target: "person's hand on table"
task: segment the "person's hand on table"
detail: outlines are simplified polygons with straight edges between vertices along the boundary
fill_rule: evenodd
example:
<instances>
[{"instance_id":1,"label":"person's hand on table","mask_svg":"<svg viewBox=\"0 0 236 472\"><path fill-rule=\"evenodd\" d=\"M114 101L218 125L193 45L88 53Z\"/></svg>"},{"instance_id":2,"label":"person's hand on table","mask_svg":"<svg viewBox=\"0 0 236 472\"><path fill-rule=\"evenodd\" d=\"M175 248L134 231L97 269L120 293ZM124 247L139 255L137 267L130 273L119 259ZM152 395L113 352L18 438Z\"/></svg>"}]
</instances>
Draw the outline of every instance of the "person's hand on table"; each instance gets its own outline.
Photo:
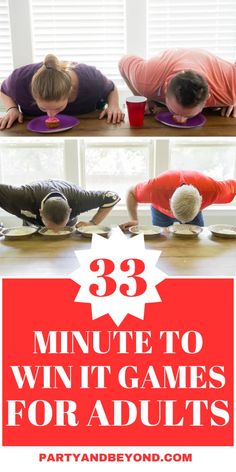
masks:
<instances>
[{"instance_id":1,"label":"person's hand on table","mask_svg":"<svg viewBox=\"0 0 236 472\"><path fill-rule=\"evenodd\" d=\"M7 129L11 128L11 127L15 121L18 121L18 123L23 123L23 114L16 108L11 108L13 109L9 109L4 116L0 118L0 130Z\"/></svg>"},{"instance_id":2,"label":"person's hand on table","mask_svg":"<svg viewBox=\"0 0 236 472\"><path fill-rule=\"evenodd\" d=\"M131 220L129 221L119 225L120 229L124 231L128 230L130 227L138 225L138 221L136 220Z\"/></svg>"},{"instance_id":3,"label":"person's hand on table","mask_svg":"<svg viewBox=\"0 0 236 472\"><path fill-rule=\"evenodd\" d=\"M84 226L90 226L95 224L91 222L79 221L75 226L76 228L80 228Z\"/></svg>"},{"instance_id":4,"label":"person's hand on table","mask_svg":"<svg viewBox=\"0 0 236 472\"><path fill-rule=\"evenodd\" d=\"M100 119L105 118L103 117L107 116L107 123L117 124L124 120L124 117L125 115L117 104L117 106L110 106L109 105L100 113L99 118Z\"/></svg>"},{"instance_id":5,"label":"person's hand on table","mask_svg":"<svg viewBox=\"0 0 236 472\"><path fill-rule=\"evenodd\" d=\"M236 106L229 106L227 107L223 107L221 110L221 116L228 117L233 116L231 117L236 118Z\"/></svg>"}]
</instances>

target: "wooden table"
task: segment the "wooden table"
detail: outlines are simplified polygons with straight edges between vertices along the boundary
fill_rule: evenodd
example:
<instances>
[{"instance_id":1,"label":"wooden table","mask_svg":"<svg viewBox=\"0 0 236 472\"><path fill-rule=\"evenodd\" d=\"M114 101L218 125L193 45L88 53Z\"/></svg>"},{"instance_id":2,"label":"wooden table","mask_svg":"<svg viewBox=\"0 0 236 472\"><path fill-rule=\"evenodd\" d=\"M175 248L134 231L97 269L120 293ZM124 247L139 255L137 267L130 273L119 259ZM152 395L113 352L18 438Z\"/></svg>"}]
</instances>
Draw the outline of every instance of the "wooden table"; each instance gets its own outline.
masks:
<instances>
[{"instance_id":1,"label":"wooden table","mask_svg":"<svg viewBox=\"0 0 236 472\"><path fill-rule=\"evenodd\" d=\"M152 249L157 249L162 251L159 261L158 267L170 276L236 276L236 239L230 239L216 238L205 228L198 238L192 239L181 239L175 236L168 234L162 235L153 240L146 240L146 247ZM0 276L31 277L66 277L78 267L78 262L74 251L86 249L90 248L91 240L80 237L77 233L67 239L58 241L52 241L44 240L42 236L38 235L34 235L26 240L18 241L8 241L0 238Z\"/></svg>"},{"instance_id":2,"label":"wooden table","mask_svg":"<svg viewBox=\"0 0 236 472\"><path fill-rule=\"evenodd\" d=\"M127 115L124 122L118 125L107 124L106 119L98 120L99 113L95 112L87 115L80 115L80 124L74 128L60 133L50 133L50 136L81 137L138 137L142 136L147 137L175 137L186 136L190 137L201 136L205 137L208 136L236 136L236 119L231 117L227 118L219 116L219 111L207 110L204 113L207 119L206 123L203 127L188 129L173 128L164 125L156 121L153 116L146 116L144 120L144 126L141 128L130 128ZM48 134L41 134L28 131L26 127L28 119L22 124L15 124L8 130L4 130L0 131L0 137L17 137L48 136Z\"/></svg>"}]
</instances>

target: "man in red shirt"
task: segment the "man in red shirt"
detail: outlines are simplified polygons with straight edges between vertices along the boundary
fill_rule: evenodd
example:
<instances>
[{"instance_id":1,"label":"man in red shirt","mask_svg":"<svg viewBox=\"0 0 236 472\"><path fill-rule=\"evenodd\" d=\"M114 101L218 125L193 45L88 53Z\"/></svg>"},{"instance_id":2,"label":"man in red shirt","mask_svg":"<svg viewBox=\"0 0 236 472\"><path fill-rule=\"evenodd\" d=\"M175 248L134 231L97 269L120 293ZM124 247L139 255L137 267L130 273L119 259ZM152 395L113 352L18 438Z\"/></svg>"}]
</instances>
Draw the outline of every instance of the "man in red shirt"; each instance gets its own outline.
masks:
<instances>
[{"instance_id":1,"label":"man in red shirt","mask_svg":"<svg viewBox=\"0 0 236 472\"><path fill-rule=\"evenodd\" d=\"M162 173L157 177L146 182L137 184L135 187L129 190L127 198L127 207L131 220L122 225L123 230L138 223L138 212L137 214L138 203L151 203L152 221L153 224L163 227L169 226L175 222L197 224L195 225L204 226L204 222L202 214L203 209L212 204L230 203L236 195L236 180L218 181L199 172L193 171L170 170Z\"/></svg>"},{"instance_id":2,"label":"man in red shirt","mask_svg":"<svg viewBox=\"0 0 236 472\"><path fill-rule=\"evenodd\" d=\"M200 113L204 107L222 107L221 112L222 116L231 116L236 117L236 65L218 57L205 50L197 49L186 49L170 49L155 57L148 60L135 56L124 56L121 60L119 64L120 73L128 86L134 95L142 95L148 98L149 104L149 108L156 112L157 107L156 102L164 103L175 116L175 121L183 123L188 119Z\"/></svg>"}]
</instances>

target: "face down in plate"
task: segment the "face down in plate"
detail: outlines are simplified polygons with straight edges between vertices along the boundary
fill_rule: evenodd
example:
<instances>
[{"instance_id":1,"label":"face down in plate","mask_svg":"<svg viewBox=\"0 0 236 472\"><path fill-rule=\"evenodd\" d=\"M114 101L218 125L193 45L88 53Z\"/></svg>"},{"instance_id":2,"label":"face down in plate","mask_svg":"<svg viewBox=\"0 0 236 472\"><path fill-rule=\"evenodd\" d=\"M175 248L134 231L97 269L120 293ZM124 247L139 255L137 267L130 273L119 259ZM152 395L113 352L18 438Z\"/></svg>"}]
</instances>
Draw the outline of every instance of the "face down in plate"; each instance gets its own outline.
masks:
<instances>
[{"instance_id":1,"label":"face down in plate","mask_svg":"<svg viewBox=\"0 0 236 472\"><path fill-rule=\"evenodd\" d=\"M106 226L96 225L89 225L87 226L83 226L76 228L76 231L82 235L84 237L88 238L92 238L93 233L94 234L97 234L102 236L107 237L111 230L111 228Z\"/></svg>"},{"instance_id":2,"label":"face down in plate","mask_svg":"<svg viewBox=\"0 0 236 472\"><path fill-rule=\"evenodd\" d=\"M173 234L175 236L182 238L196 238L202 231L202 227L196 225L186 224L176 224L172 225L167 228L169 232Z\"/></svg>"},{"instance_id":3,"label":"face down in plate","mask_svg":"<svg viewBox=\"0 0 236 472\"><path fill-rule=\"evenodd\" d=\"M218 225L212 225L208 227L208 228L214 236L224 238L230 238L232 239L236 238L236 226L224 224L220 224Z\"/></svg>"},{"instance_id":4,"label":"face down in plate","mask_svg":"<svg viewBox=\"0 0 236 472\"><path fill-rule=\"evenodd\" d=\"M5 239L12 240L19 240L26 239L33 235L33 234L37 232L37 228L28 226L24 226L20 227L6 228L1 231L1 234L5 236Z\"/></svg>"},{"instance_id":5,"label":"face down in plate","mask_svg":"<svg viewBox=\"0 0 236 472\"><path fill-rule=\"evenodd\" d=\"M135 225L137 226L132 226L129 228L129 232L133 235L143 234L145 239L148 238L155 238L161 234L162 230L162 228L158 226L150 225Z\"/></svg>"},{"instance_id":6,"label":"face down in plate","mask_svg":"<svg viewBox=\"0 0 236 472\"><path fill-rule=\"evenodd\" d=\"M155 115L155 119L163 124L164 124L171 127L180 128L189 128L200 127L204 125L206 121L205 115L201 114L201 113L191 118L187 119L187 121L186 122L182 124L175 121L173 113L172 113L168 111L164 111Z\"/></svg>"},{"instance_id":7,"label":"face down in plate","mask_svg":"<svg viewBox=\"0 0 236 472\"><path fill-rule=\"evenodd\" d=\"M43 236L44 239L51 240L56 240L65 239L69 237L73 233L74 229L75 228L67 227L66 227L62 230L58 232L48 229L44 227L45 228L42 228L38 231L41 236Z\"/></svg>"},{"instance_id":8,"label":"face down in plate","mask_svg":"<svg viewBox=\"0 0 236 472\"><path fill-rule=\"evenodd\" d=\"M76 117L67 115L59 114L56 116L60 121L59 125L55 128L48 128L46 125L46 121L48 117L47 115L43 115L35 118L30 121L27 125L27 129L33 132L43 133L48 134L58 132L62 132L72 128L78 125L80 122Z\"/></svg>"}]
</instances>

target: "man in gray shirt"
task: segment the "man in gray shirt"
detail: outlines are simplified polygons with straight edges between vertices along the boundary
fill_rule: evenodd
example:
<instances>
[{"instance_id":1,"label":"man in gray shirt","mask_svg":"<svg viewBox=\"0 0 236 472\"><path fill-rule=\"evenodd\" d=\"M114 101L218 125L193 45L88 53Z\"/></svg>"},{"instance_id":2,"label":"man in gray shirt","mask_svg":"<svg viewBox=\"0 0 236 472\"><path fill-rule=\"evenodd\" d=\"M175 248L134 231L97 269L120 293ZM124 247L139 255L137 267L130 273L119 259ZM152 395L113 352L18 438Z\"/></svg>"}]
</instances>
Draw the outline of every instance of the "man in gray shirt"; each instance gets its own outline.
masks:
<instances>
[{"instance_id":1,"label":"man in gray shirt","mask_svg":"<svg viewBox=\"0 0 236 472\"><path fill-rule=\"evenodd\" d=\"M65 227L74 225L81 226L91 224L100 224L110 211L112 207L118 203L120 199L116 192L110 191L88 191L74 184L60 180L49 179L35 182L19 186L15 186L4 184L0 184L0 207L6 211L20 218L27 224L32 224L38 226L44 226L54 231L59 231ZM78 215L95 208L99 208L90 222L78 221Z\"/></svg>"}]
</instances>

